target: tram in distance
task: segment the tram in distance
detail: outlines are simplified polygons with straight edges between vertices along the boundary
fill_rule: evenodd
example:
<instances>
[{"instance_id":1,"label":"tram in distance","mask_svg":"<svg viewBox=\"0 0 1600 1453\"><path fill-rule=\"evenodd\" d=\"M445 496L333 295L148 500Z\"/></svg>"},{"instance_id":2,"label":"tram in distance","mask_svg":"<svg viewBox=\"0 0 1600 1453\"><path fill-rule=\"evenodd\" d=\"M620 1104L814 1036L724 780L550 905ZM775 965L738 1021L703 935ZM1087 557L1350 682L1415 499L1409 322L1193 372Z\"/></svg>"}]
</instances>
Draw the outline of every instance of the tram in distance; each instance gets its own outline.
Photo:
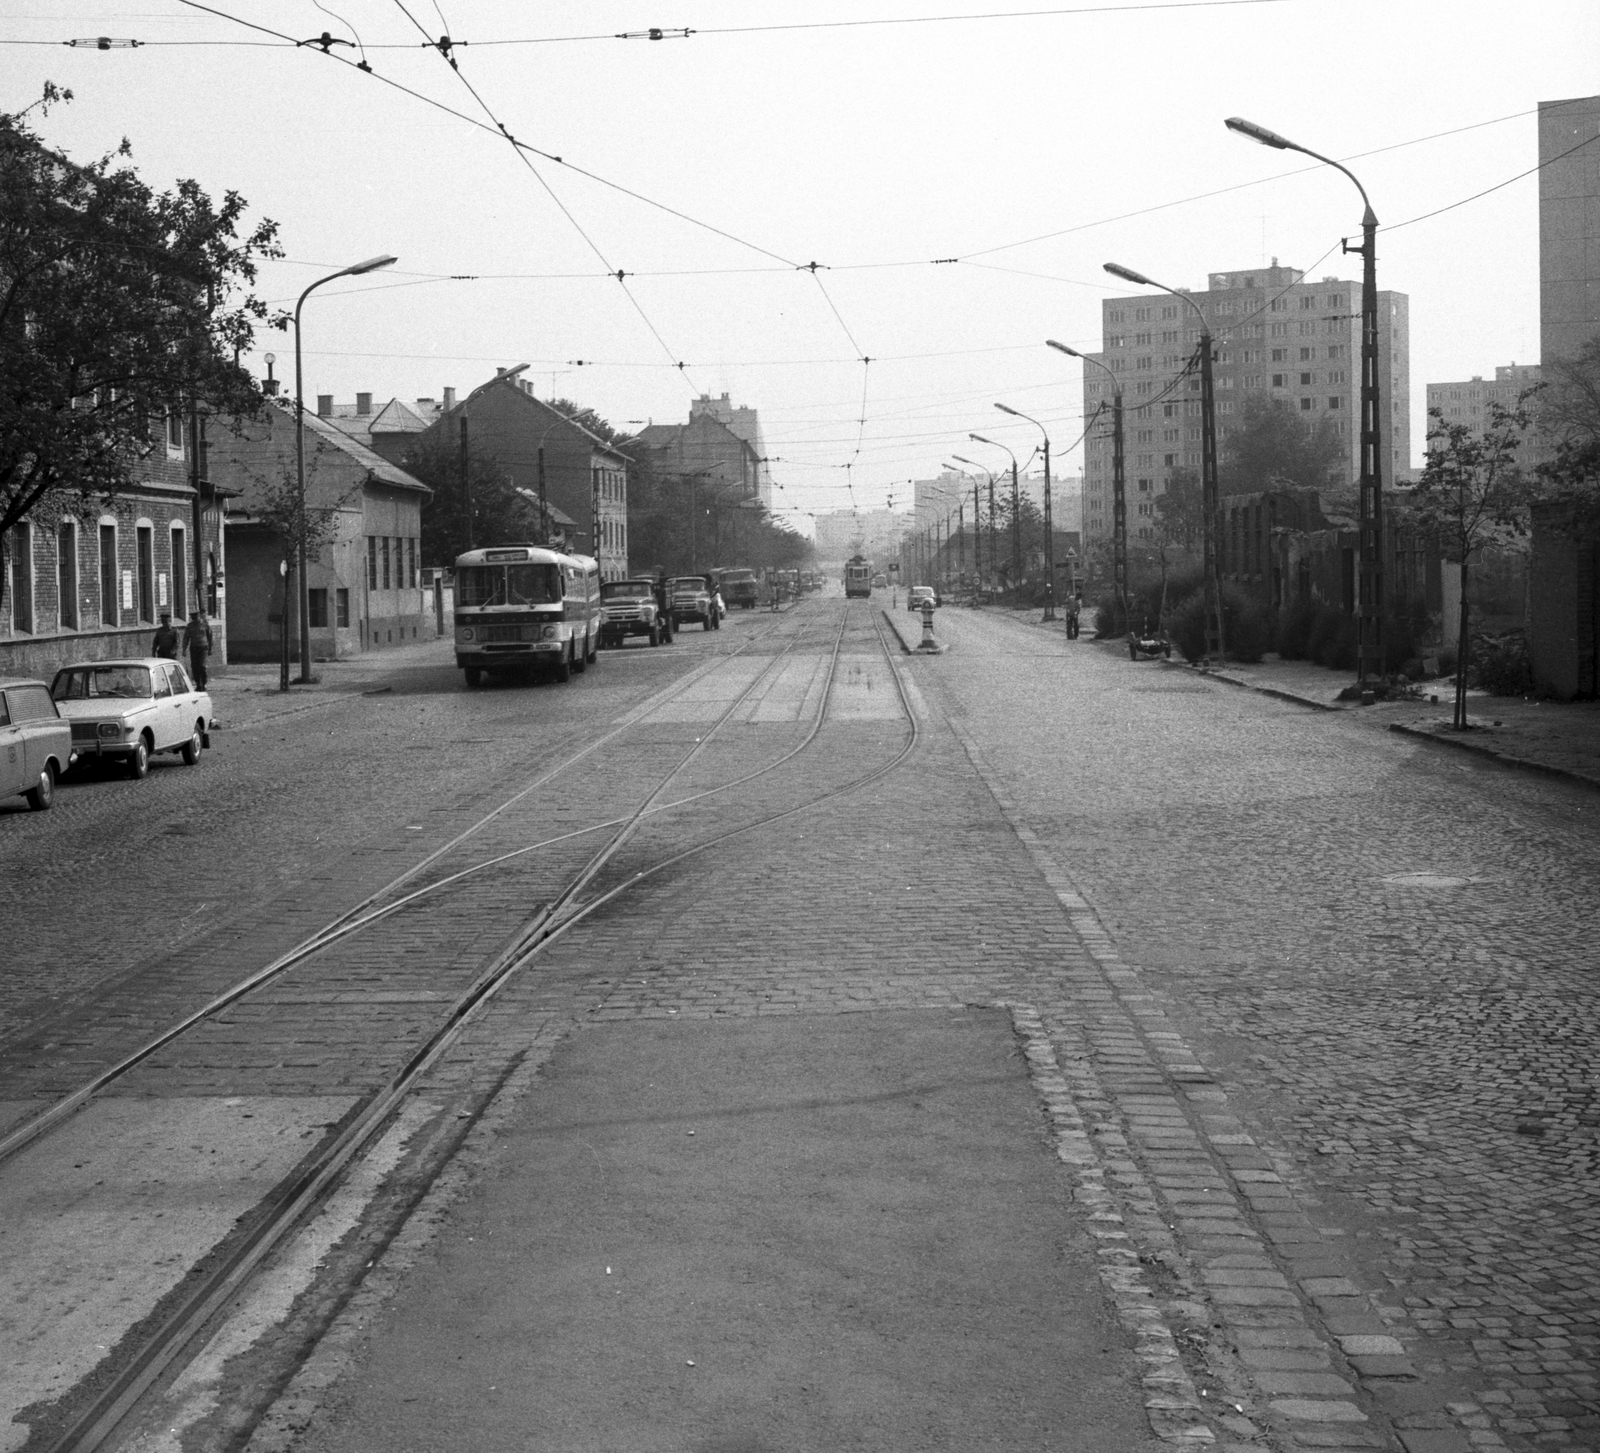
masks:
<instances>
[{"instance_id":1,"label":"tram in distance","mask_svg":"<svg viewBox=\"0 0 1600 1453\"><path fill-rule=\"evenodd\" d=\"M846 564L844 570L845 593L847 597L859 597L870 598L872 587L872 565L863 557L858 555L851 558Z\"/></svg>"},{"instance_id":2,"label":"tram in distance","mask_svg":"<svg viewBox=\"0 0 1600 1453\"><path fill-rule=\"evenodd\" d=\"M563 682L597 660L600 620L599 568L596 559L529 545L507 545L468 551L455 560L454 612L456 665L463 670L468 688L478 686L486 674L538 674Z\"/></svg>"}]
</instances>

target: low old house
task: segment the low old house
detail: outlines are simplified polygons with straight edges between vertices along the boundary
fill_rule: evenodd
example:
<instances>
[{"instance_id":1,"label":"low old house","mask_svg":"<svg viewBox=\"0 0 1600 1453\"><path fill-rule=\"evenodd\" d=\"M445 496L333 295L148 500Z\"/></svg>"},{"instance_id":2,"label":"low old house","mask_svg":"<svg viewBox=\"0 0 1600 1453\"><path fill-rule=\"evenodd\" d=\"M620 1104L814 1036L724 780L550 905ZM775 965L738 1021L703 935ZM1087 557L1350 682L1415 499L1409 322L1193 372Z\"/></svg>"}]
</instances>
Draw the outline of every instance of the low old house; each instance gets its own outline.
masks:
<instances>
[{"instance_id":1,"label":"low old house","mask_svg":"<svg viewBox=\"0 0 1600 1453\"><path fill-rule=\"evenodd\" d=\"M434 634L433 619L420 577L421 508L431 492L426 486L348 434L308 411L304 417L307 507L329 521L329 540L308 564L309 622L313 658L331 659L414 641ZM237 495L228 519L232 568L232 652L235 660L277 660L285 622L282 537L272 517L274 502L290 491L296 476L296 436L292 401L269 403L258 418L212 428L212 477ZM286 607L291 657L298 659L299 626L297 592L291 589Z\"/></svg>"},{"instance_id":2,"label":"low old house","mask_svg":"<svg viewBox=\"0 0 1600 1453\"><path fill-rule=\"evenodd\" d=\"M224 582L224 516L227 494L206 478L205 427L197 451L185 415L173 411L152 421L147 446L137 462L130 487L116 496L84 499L69 491L58 492L5 534L3 596L0 602L0 673L47 677L68 661L148 654L160 614L167 612L180 624L196 606L211 616L214 662L228 660L227 606Z\"/></svg>"},{"instance_id":3,"label":"low old house","mask_svg":"<svg viewBox=\"0 0 1600 1453\"><path fill-rule=\"evenodd\" d=\"M622 579L628 575L628 455L532 394L532 386L512 371L505 370L439 415L423 434L492 458L530 502L537 534L555 547L596 557L602 580Z\"/></svg>"}]
</instances>

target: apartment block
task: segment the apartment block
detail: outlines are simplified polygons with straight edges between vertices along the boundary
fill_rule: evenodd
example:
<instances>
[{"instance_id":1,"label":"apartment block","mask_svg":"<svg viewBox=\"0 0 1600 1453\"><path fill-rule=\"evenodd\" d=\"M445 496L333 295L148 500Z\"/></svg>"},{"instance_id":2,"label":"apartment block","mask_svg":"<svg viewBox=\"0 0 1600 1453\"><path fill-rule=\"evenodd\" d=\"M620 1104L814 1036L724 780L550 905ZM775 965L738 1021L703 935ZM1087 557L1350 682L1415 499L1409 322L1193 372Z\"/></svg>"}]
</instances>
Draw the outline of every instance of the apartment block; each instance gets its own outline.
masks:
<instances>
[{"instance_id":1,"label":"apartment block","mask_svg":"<svg viewBox=\"0 0 1600 1453\"><path fill-rule=\"evenodd\" d=\"M1546 363L1574 355L1583 344L1600 333L1600 141L1600 95L1538 104L1541 359Z\"/></svg>"},{"instance_id":2,"label":"apartment block","mask_svg":"<svg viewBox=\"0 0 1600 1453\"><path fill-rule=\"evenodd\" d=\"M1228 439L1251 397L1283 399L1310 425L1329 419L1346 445L1346 479L1352 490L1359 473L1361 283L1328 276L1315 281L1274 259L1271 267L1210 273L1205 290L1185 293L1202 312L1213 339L1217 435L1222 489L1228 491L1225 462ZM1174 469L1201 469L1200 376L1193 361L1201 330L1193 310L1179 298L1159 293L1110 298L1102 303L1102 347L1095 357L1115 374L1124 398L1125 483L1130 541L1154 539L1156 503ZM1381 425L1385 482L1410 464L1409 301L1405 293L1378 292ZM1112 385L1099 368L1084 367L1084 417L1092 420L1085 446L1082 528L1086 545L1110 537L1112 526Z\"/></svg>"},{"instance_id":3,"label":"apartment block","mask_svg":"<svg viewBox=\"0 0 1600 1453\"><path fill-rule=\"evenodd\" d=\"M1539 365L1512 364L1496 367L1493 380L1476 375L1469 380L1426 384L1426 400L1430 431L1434 425L1433 415L1437 410L1446 424L1465 424L1476 433L1490 420L1490 404L1497 404L1506 409L1513 409L1523 391L1536 387L1540 383L1541 369ZM1539 457L1533 445L1525 444L1519 452L1519 463L1531 465Z\"/></svg>"}]
</instances>

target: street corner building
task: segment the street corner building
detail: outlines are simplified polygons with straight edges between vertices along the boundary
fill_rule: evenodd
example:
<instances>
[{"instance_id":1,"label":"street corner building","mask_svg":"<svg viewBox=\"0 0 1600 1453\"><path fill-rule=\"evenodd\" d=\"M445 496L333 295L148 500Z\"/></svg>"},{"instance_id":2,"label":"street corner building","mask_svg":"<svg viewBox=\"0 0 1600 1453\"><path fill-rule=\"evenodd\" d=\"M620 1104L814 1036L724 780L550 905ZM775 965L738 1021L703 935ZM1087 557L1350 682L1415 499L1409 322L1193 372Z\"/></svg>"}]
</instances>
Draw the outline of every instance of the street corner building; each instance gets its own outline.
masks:
<instances>
[{"instance_id":1,"label":"street corner building","mask_svg":"<svg viewBox=\"0 0 1600 1453\"><path fill-rule=\"evenodd\" d=\"M148 447L137 462L130 485L113 496L82 496L68 489L49 496L5 534L0 622L0 675L48 677L66 662L146 655L161 614L180 622L195 609L203 609L212 621L214 661L228 660L224 543L227 490L204 477L204 444L197 452L183 413L175 409L150 420Z\"/></svg>"},{"instance_id":2,"label":"street corner building","mask_svg":"<svg viewBox=\"0 0 1600 1453\"><path fill-rule=\"evenodd\" d=\"M306 510L328 524L328 541L308 560L308 620L313 658L335 659L421 640L434 629L420 568L421 510L431 494L428 487L326 419L304 413ZM296 433L292 406L272 402L255 418L212 427L210 475L234 497L227 521L232 572L230 650L234 661L278 660L286 627L291 657L298 659L300 629L297 590L284 591L285 544L270 516L270 500L283 495L296 479Z\"/></svg>"}]
</instances>

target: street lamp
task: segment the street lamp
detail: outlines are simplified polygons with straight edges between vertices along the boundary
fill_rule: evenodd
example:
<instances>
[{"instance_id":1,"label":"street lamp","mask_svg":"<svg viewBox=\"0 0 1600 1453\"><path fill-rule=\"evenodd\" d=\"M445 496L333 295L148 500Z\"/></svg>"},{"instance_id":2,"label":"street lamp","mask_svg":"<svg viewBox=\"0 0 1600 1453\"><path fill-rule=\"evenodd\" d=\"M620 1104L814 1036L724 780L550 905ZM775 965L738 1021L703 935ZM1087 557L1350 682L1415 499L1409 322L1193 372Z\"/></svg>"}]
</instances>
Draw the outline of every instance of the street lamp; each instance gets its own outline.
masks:
<instances>
[{"instance_id":1,"label":"street lamp","mask_svg":"<svg viewBox=\"0 0 1600 1453\"><path fill-rule=\"evenodd\" d=\"M994 473L985 466L962 456L952 454L953 459L983 471L987 478L989 537L989 550L988 557L992 576L998 575L994 520L995 516ZM981 534L977 513L977 507L975 502L975 539Z\"/></svg>"},{"instance_id":2,"label":"street lamp","mask_svg":"<svg viewBox=\"0 0 1600 1453\"><path fill-rule=\"evenodd\" d=\"M1142 274L1114 263L1105 263L1104 271L1138 285L1154 287L1182 300L1194 313L1200 325L1202 443L1202 482L1204 581L1207 611L1206 645L1207 656L1221 662L1225 653L1225 638L1217 556L1218 477L1217 470L1212 341L1205 314L1188 294L1168 287Z\"/></svg>"},{"instance_id":3,"label":"street lamp","mask_svg":"<svg viewBox=\"0 0 1600 1453\"><path fill-rule=\"evenodd\" d=\"M1341 241L1344 253L1358 252L1363 258L1362 305L1362 368L1359 497L1358 686L1383 673L1382 624L1383 595L1381 449L1378 326L1375 236L1378 222L1363 185L1343 164L1240 117L1225 120L1226 128L1271 148L1298 152L1339 170L1355 185L1363 200L1362 245L1352 248L1347 237Z\"/></svg>"},{"instance_id":4,"label":"street lamp","mask_svg":"<svg viewBox=\"0 0 1600 1453\"><path fill-rule=\"evenodd\" d=\"M1047 340L1047 346L1100 369L1110 379L1113 392L1113 594L1119 618L1119 632L1126 631L1128 624L1127 584L1127 536L1124 449L1124 403L1121 382L1114 371L1100 360L1084 354L1056 340Z\"/></svg>"},{"instance_id":5,"label":"street lamp","mask_svg":"<svg viewBox=\"0 0 1600 1453\"><path fill-rule=\"evenodd\" d=\"M1020 523L1020 497L1018 464L1015 454L1005 445L974 433L968 433L972 440L1001 448L1010 456L1012 463L1013 503L1013 552L1014 592L1020 589L1022 574Z\"/></svg>"},{"instance_id":6,"label":"street lamp","mask_svg":"<svg viewBox=\"0 0 1600 1453\"><path fill-rule=\"evenodd\" d=\"M955 464L947 462L941 467L973 480L974 519L973 576L974 587L971 603L976 605L978 592L981 588L981 581L979 487L977 478ZM964 515L961 524L961 533L962 571L965 565ZM959 460L960 456L952 456Z\"/></svg>"},{"instance_id":7,"label":"street lamp","mask_svg":"<svg viewBox=\"0 0 1600 1453\"><path fill-rule=\"evenodd\" d=\"M1047 621L1055 620L1053 581L1054 562L1050 462L1050 442L1047 432L1039 421L998 401L994 407L1007 414L1023 419L1039 427L1044 438L1043 453L1045 478L1043 511L1045 544L1046 601L1042 620Z\"/></svg>"},{"instance_id":8,"label":"street lamp","mask_svg":"<svg viewBox=\"0 0 1600 1453\"><path fill-rule=\"evenodd\" d=\"M308 684L312 681L311 668L309 612L309 591L307 575L306 514L303 426L304 411L300 311L308 295L317 288L340 277L360 275L393 265L398 259L391 255L381 255L350 266L316 280L303 291L296 304L293 320L295 344L297 505L297 549L298 595L301 665L300 682Z\"/></svg>"}]
</instances>

